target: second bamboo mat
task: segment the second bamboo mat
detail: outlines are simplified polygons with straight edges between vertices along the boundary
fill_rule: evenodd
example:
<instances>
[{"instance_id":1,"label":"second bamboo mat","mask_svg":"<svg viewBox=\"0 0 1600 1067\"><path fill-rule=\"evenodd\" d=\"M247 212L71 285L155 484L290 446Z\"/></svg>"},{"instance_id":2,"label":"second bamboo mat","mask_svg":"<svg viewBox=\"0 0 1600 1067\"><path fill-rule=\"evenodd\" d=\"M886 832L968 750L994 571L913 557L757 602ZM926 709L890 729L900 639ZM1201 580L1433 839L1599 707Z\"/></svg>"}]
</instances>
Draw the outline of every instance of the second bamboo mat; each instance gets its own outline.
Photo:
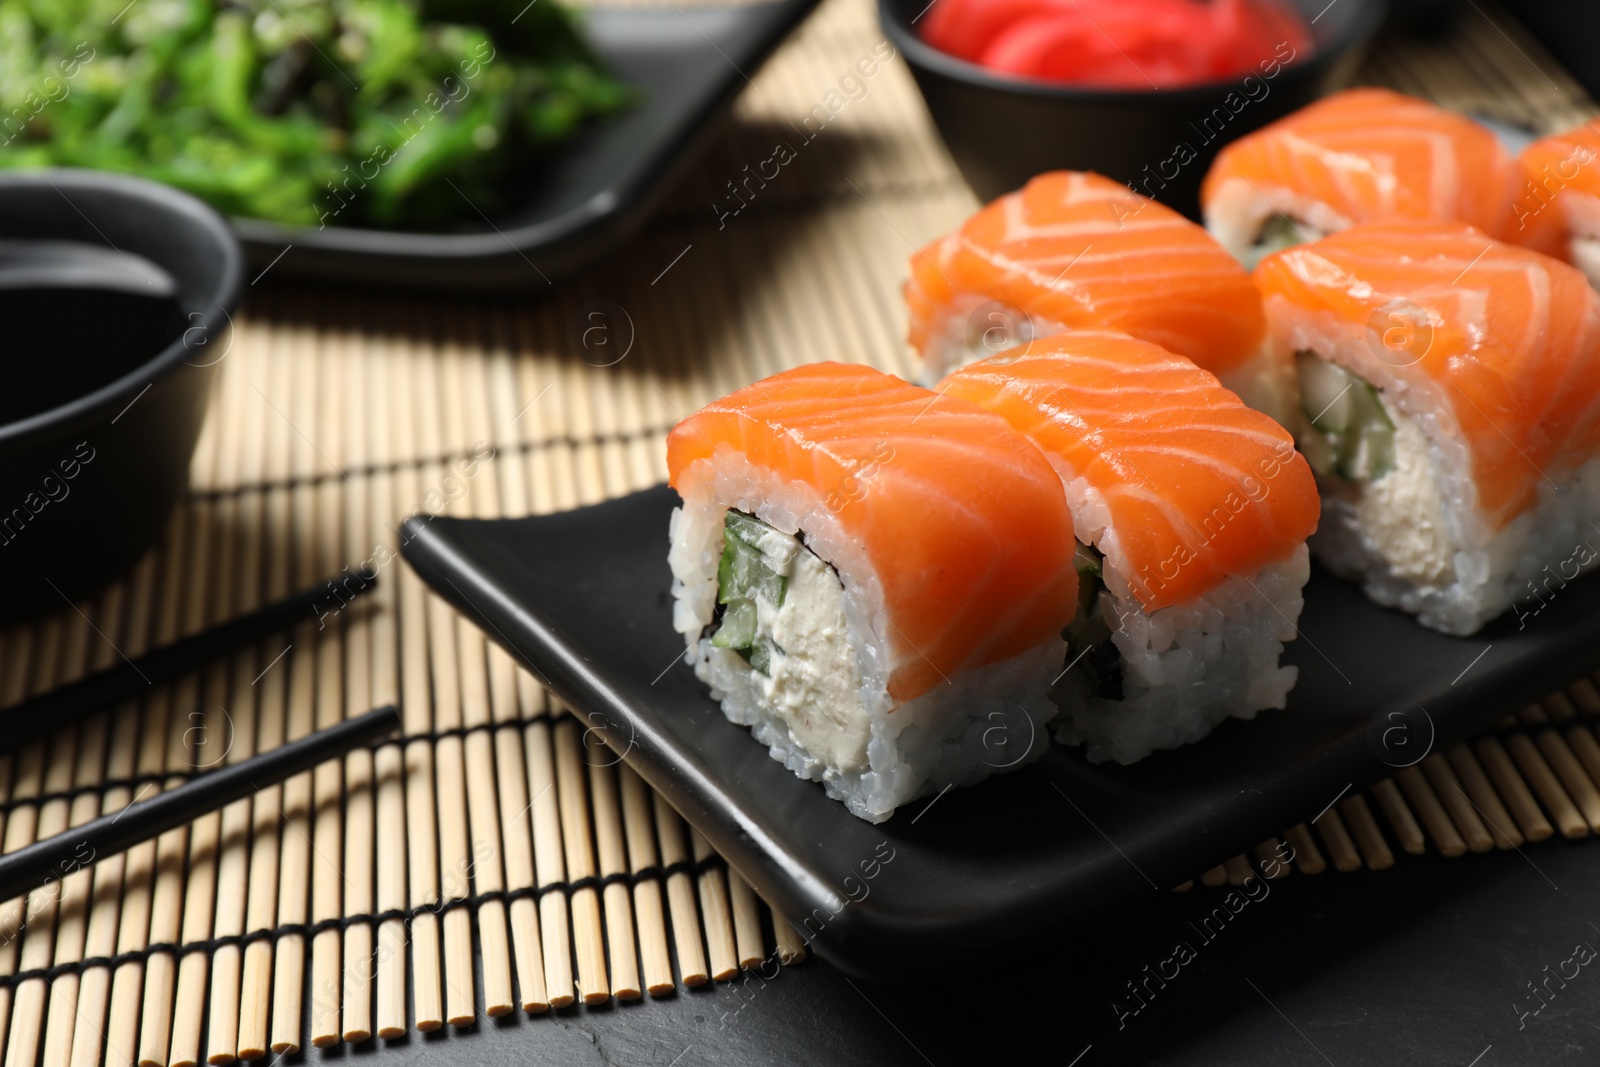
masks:
<instances>
[{"instance_id":1,"label":"second bamboo mat","mask_svg":"<svg viewBox=\"0 0 1600 1067\"><path fill-rule=\"evenodd\" d=\"M244 611L350 564L372 559L381 574L376 595L0 761L0 844L10 851L188 777L392 700L403 706L405 739L350 756L65 879L61 891L0 908L0 1037L7 1067L214 1062L470 1023L484 1015L653 995L802 958L804 946L682 820L479 632L431 595L395 556L397 522L415 512L487 517L558 511L660 482L666 430L704 402L767 373L821 358L857 359L906 373L899 285L910 253L974 209L898 58L887 62L783 171L732 212L727 190L881 41L868 0L828 0L754 80L724 132L646 232L585 278L550 288L531 266L526 300L490 303L276 287L271 273L254 283L226 354L187 496L158 551L101 598L0 636L0 702L9 702ZM1588 719L1600 711L1600 690L1585 680L1518 714L1497 733L1450 749L1286 832L1300 871L1385 867L1407 852L1457 854L1600 830L1600 750ZM1562 126L1594 110L1577 86L1498 10L1486 7L1441 41L1391 43L1373 54L1359 76L1537 130ZM1241 880L1260 864L1243 855L1203 875L1206 885Z\"/></svg>"}]
</instances>

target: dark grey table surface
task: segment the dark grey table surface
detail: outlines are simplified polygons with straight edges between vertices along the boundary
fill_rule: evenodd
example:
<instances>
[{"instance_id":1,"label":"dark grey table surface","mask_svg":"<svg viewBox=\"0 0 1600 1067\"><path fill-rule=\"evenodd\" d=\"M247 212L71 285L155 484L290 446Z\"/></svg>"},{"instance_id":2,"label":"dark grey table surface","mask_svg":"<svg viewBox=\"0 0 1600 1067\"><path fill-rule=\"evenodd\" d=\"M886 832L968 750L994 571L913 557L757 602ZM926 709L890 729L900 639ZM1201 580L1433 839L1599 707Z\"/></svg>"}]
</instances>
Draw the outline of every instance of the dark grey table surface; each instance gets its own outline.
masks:
<instances>
[{"instance_id":1,"label":"dark grey table surface","mask_svg":"<svg viewBox=\"0 0 1600 1067\"><path fill-rule=\"evenodd\" d=\"M903 984L858 984L820 960L785 970L769 984L722 985L653 1001L483 1022L473 1030L311 1054L288 1061L451 1067L634 1065L937 1065L1019 1062L1094 1067L1111 1064L1335 1065L1440 1064L1470 1067L1595 1063L1600 1053L1600 959L1589 970L1578 945L1600 947L1600 840L1588 839L1456 859L1402 857L1394 871L1282 878L1202 935L1196 928L1223 899L1225 890L1203 888L1130 902L1128 913L1019 963L975 972L907 975ZM1145 966L1177 975L1162 987L1149 980L1143 1009L1126 994L1125 982L1146 982ZM1194 951L1188 963L1169 963L1180 940ZM1536 1000L1529 983L1548 991Z\"/></svg>"}]
</instances>

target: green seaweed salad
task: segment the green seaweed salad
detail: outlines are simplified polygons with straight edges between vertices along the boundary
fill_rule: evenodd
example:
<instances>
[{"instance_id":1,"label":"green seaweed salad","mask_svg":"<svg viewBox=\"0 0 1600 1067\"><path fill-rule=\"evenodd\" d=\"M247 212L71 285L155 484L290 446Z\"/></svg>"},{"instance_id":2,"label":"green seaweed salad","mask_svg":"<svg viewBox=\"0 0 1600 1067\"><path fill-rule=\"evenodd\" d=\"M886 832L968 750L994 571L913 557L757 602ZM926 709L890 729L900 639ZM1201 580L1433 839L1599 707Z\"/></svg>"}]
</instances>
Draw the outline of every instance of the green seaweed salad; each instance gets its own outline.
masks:
<instances>
[{"instance_id":1,"label":"green seaweed salad","mask_svg":"<svg viewBox=\"0 0 1600 1067\"><path fill-rule=\"evenodd\" d=\"M301 225L441 227L504 209L514 174L563 142L585 123L626 106L631 92L609 76L584 41L574 14L550 0L122 0L0 0L0 167L77 166L138 174L188 190L227 214Z\"/></svg>"}]
</instances>

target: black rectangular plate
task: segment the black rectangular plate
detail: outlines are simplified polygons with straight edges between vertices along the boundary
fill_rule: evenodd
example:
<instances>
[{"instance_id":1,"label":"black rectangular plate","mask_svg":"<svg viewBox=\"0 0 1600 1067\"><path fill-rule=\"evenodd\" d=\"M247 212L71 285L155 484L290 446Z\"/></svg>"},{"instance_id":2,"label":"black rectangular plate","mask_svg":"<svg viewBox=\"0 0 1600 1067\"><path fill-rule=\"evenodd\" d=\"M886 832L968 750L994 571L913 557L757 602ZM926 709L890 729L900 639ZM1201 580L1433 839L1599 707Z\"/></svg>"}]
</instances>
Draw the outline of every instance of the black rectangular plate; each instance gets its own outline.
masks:
<instances>
[{"instance_id":1,"label":"black rectangular plate","mask_svg":"<svg viewBox=\"0 0 1600 1067\"><path fill-rule=\"evenodd\" d=\"M515 520L411 519L403 554L429 584L517 656L709 839L766 898L811 934L821 954L861 976L886 977L937 961L946 976L954 963L1028 951L1118 905L1137 905L1346 796L1571 680L1600 660L1600 582L1585 579L1557 591L1538 615L1504 617L1473 638L1444 637L1367 601L1358 589L1313 569L1299 635L1284 655L1301 673L1286 710L1265 712L1253 722L1229 721L1202 742L1127 766L1091 765L1076 751L1055 744L1038 764L929 801L913 802L880 826L857 820L815 784L797 779L722 713L682 659L682 638L672 629L667 528L676 493L663 486L580 510Z\"/></svg>"},{"instance_id":2,"label":"black rectangular plate","mask_svg":"<svg viewBox=\"0 0 1600 1067\"><path fill-rule=\"evenodd\" d=\"M697 155L727 109L772 50L813 8L818 0L771 0L730 6L675 5L671 8L592 9L583 15L588 38L616 76L639 92L638 103L612 119L597 123L554 151L535 173L522 176L526 198L516 211L489 223L463 202L464 231L448 233L403 232L342 227L291 227L254 219L232 219L256 271L272 264L273 276L475 291L529 291L596 261L637 228Z\"/></svg>"}]
</instances>

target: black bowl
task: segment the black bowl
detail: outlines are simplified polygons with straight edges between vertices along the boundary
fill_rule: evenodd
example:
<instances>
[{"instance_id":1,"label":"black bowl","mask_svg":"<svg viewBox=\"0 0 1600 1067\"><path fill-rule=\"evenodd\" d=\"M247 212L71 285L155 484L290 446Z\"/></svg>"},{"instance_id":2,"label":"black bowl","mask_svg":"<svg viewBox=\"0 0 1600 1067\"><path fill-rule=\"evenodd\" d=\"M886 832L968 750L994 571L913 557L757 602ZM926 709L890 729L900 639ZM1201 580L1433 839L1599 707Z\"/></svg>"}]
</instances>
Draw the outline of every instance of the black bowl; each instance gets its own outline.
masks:
<instances>
[{"instance_id":1,"label":"black bowl","mask_svg":"<svg viewBox=\"0 0 1600 1067\"><path fill-rule=\"evenodd\" d=\"M243 266L238 244L219 215L190 196L148 181L87 171L51 170L0 175L0 311L5 311L7 361L0 389L0 622L16 621L90 594L127 570L155 541L188 480L189 466L218 362L226 355Z\"/></svg>"},{"instance_id":2,"label":"black bowl","mask_svg":"<svg viewBox=\"0 0 1600 1067\"><path fill-rule=\"evenodd\" d=\"M1349 76L1363 47L1385 17L1388 0L1293 0L1310 21L1315 46L1266 73L1168 90L1105 90L1056 84L998 74L925 44L913 23L927 7L927 0L879 0L880 20L890 40L906 58L939 131L967 182L984 202L1018 188L1040 172L1066 169L1095 171L1126 183L1197 219L1200 183L1222 145L1312 102Z\"/></svg>"}]
</instances>

